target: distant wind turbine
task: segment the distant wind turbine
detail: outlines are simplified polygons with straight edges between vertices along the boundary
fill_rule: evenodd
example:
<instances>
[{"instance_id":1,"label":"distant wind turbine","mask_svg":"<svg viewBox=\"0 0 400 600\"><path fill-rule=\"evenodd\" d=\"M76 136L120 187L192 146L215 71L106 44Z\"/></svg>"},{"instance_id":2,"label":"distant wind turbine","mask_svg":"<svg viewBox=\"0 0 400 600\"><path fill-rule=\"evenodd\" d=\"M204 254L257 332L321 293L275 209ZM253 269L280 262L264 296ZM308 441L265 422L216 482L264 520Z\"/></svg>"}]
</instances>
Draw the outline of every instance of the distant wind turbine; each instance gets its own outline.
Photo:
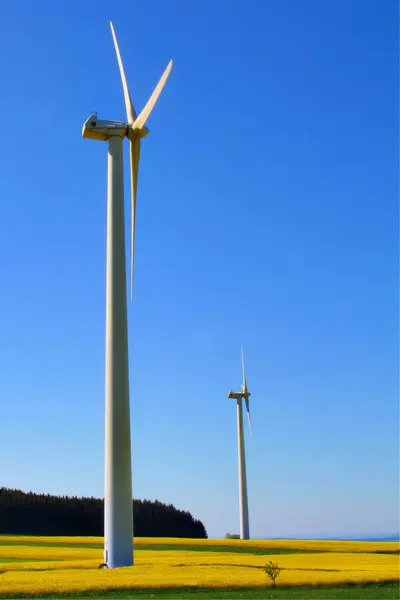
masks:
<instances>
[{"instance_id":1,"label":"distant wind turbine","mask_svg":"<svg viewBox=\"0 0 400 600\"><path fill-rule=\"evenodd\" d=\"M106 313L106 380L105 425L105 496L104 565L111 568L133 565L133 521L131 463L128 348L124 208L123 169L123 138L128 137L130 148L131 191L132 202L130 292L132 299L133 289L134 249L137 181L141 139L150 133L145 124L163 88L172 66L170 61L153 93L138 117L131 100L114 28L110 21L111 30L121 77L128 122L99 120L96 113L92 114L83 125L82 136L87 139L108 141L107 238Z\"/></svg>"},{"instance_id":2,"label":"distant wind turbine","mask_svg":"<svg viewBox=\"0 0 400 600\"><path fill-rule=\"evenodd\" d=\"M236 392L230 391L227 397L237 399L237 421L238 443L238 460L239 482L240 523L240 539L249 539L249 514L248 505L247 482L246 474L245 453L243 421L242 399L244 399L246 407L251 439L252 437L252 432L249 401L250 394L247 387L245 372L243 348L241 348L243 381L242 388L242 392Z\"/></svg>"}]
</instances>

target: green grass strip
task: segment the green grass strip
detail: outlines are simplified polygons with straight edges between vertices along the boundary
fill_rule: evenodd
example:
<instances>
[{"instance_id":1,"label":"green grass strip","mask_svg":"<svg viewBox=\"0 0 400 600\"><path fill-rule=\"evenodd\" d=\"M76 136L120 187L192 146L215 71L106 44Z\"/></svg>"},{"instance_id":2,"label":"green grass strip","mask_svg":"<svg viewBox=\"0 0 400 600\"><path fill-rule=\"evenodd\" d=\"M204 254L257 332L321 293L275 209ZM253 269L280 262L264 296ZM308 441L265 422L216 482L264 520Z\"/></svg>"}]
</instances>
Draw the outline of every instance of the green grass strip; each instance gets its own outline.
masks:
<instances>
[{"instance_id":1,"label":"green grass strip","mask_svg":"<svg viewBox=\"0 0 400 600\"><path fill-rule=\"evenodd\" d=\"M6 598L10 599L25 598L61 599L94 598L98 600L103 599L140 599L169 600L175 599L180 600L201 600L205 599L232 600L240 599L289 600L370 600L399 600L399 583L382 583L378 584L348 585L315 587L277 587L274 591L271 587L255 588L233 588L229 589L209 588L182 588L137 590L113 590L72 594L24 595L0 595L0 598Z\"/></svg>"}]
</instances>

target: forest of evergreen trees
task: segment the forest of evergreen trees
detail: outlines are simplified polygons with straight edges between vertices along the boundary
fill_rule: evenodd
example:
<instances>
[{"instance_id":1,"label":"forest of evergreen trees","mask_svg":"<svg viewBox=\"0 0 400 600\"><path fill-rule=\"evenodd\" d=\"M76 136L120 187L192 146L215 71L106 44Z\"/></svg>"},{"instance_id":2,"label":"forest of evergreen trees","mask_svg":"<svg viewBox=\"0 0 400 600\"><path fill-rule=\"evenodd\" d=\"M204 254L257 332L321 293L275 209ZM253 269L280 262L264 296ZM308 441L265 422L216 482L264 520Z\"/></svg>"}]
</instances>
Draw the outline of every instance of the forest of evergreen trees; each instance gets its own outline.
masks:
<instances>
[{"instance_id":1,"label":"forest of evergreen trees","mask_svg":"<svg viewBox=\"0 0 400 600\"><path fill-rule=\"evenodd\" d=\"M95 498L61 497L43 494L27 493L14 489L0 488L0 534L50 535L85 535L102 536L104 532L104 503L102 499ZM159 501L139 500L133 500L134 530L135 536L162 537L207 538L207 533L202 522L194 518L189 512L176 509L173 505L167 505Z\"/></svg>"}]
</instances>

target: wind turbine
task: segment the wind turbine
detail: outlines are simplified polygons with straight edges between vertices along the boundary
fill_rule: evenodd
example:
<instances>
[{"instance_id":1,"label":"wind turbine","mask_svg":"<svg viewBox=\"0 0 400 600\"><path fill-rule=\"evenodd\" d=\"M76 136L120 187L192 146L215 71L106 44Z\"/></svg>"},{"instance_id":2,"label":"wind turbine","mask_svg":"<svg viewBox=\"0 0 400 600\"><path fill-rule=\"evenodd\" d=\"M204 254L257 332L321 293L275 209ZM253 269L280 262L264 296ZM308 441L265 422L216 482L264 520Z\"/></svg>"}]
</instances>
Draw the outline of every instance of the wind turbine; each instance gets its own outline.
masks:
<instances>
[{"instance_id":1,"label":"wind turbine","mask_svg":"<svg viewBox=\"0 0 400 600\"><path fill-rule=\"evenodd\" d=\"M91 115L83 125L82 136L87 139L108 141L107 229L106 317L105 430L105 500L104 533L104 566L111 568L133 565L133 524L129 387L125 239L123 172L123 140L127 136L130 147L131 193L132 218L131 223L131 278L130 285L131 299L133 292L134 244L135 230L136 197L141 138L150 133L145 124L163 88L172 66L170 61L153 93L138 117L131 100L114 28L110 21L111 30L121 77L127 116L127 123L120 121L99 120L96 113Z\"/></svg>"},{"instance_id":2,"label":"wind turbine","mask_svg":"<svg viewBox=\"0 0 400 600\"><path fill-rule=\"evenodd\" d=\"M248 501L245 454L242 401L244 399L246 407L251 439L252 437L252 429L251 425L249 401L250 394L247 387L244 362L243 348L241 348L242 366L243 382L241 392L236 392L230 391L227 397L237 399L237 421L238 443L238 461L239 483L240 524L240 539L249 539L249 518Z\"/></svg>"}]
</instances>

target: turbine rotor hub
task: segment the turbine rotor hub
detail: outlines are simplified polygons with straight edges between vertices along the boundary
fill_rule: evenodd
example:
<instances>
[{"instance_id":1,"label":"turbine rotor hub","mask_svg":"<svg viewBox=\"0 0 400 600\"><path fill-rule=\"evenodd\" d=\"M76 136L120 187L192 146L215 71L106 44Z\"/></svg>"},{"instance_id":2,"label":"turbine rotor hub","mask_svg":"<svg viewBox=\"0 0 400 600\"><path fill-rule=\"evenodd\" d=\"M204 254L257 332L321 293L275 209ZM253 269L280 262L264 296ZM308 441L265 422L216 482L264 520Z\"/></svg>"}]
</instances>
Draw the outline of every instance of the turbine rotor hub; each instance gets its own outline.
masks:
<instances>
[{"instance_id":1,"label":"turbine rotor hub","mask_svg":"<svg viewBox=\"0 0 400 600\"><path fill-rule=\"evenodd\" d=\"M132 125L128 125L128 129L127 136L130 140L139 139L141 139L148 135L149 131L149 129L145 126L139 129L133 129Z\"/></svg>"}]
</instances>

